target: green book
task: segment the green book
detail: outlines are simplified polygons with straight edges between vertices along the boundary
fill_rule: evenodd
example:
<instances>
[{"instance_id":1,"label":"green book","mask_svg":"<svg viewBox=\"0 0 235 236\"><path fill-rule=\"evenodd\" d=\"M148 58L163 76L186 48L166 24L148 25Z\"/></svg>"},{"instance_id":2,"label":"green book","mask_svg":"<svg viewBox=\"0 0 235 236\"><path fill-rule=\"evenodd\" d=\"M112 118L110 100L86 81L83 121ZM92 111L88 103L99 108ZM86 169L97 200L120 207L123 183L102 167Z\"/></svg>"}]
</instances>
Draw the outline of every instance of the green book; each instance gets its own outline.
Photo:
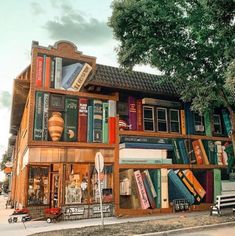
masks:
<instances>
[{"instance_id":1,"label":"green book","mask_svg":"<svg viewBox=\"0 0 235 236\"><path fill-rule=\"evenodd\" d=\"M222 114L224 126L225 126L226 134L229 135L230 135L232 129L231 124L230 117L228 113L224 110L222 110Z\"/></svg>"},{"instance_id":2,"label":"green book","mask_svg":"<svg viewBox=\"0 0 235 236\"><path fill-rule=\"evenodd\" d=\"M211 118L211 114L208 110L206 113L205 111L204 118L205 128L205 132L206 136L212 136L212 131Z\"/></svg>"},{"instance_id":3,"label":"green book","mask_svg":"<svg viewBox=\"0 0 235 236\"><path fill-rule=\"evenodd\" d=\"M152 169L148 171L150 172L149 173L155 190L157 195L154 199L155 200L156 208L161 208L161 174L160 169Z\"/></svg>"},{"instance_id":4,"label":"green book","mask_svg":"<svg viewBox=\"0 0 235 236\"><path fill-rule=\"evenodd\" d=\"M87 141L89 142L93 142L93 108L92 106L88 106L88 117L87 132Z\"/></svg>"},{"instance_id":5,"label":"green book","mask_svg":"<svg viewBox=\"0 0 235 236\"><path fill-rule=\"evenodd\" d=\"M105 102L103 104L103 112L102 127L102 142L104 143L108 143L108 104L109 103Z\"/></svg>"},{"instance_id":6,"label":"green book","mask_svg":"<svg viewBox=\"0 0 235 236\"><path fill-rule=\"evenodd\" d=\"M216 197L219 195L221 195L221 189L222 191L221 182L221 170L219 169L213 169L214 183L214 202L216 201Z\"/></svg>"},{"instance_id":7,"label":"green book","mask_svg":"<svg viewBox=\"0 0 235 236\"><path fill-rule=\"evenodd\" d=\"M202 140L207 156L210 164L217 164L217 157L216 144L215 146L214 141L208 140Z\"/></svg>"},{"instance_id":8,"label":"green book","mask_svg":"<svg viewBox=\"0 0 235 236\"><path fill-rule=\"evenodd\" d=\"M78 100L74 98L66 97L65 102L65 107L64 124L65 122L64 129L64 141L71 142L77 141L77 135L78 125L77 127L78 119Z\"/></svg>"},{"instance_id":9,"label":"green book","mask_svg":"<svg viewBox=\"0 0 235 236\"><path fill-rule=\"evenodd\" d=\"M96 99L94 99L93 102L93 142L96 142L101 143L102 141L102 129L103 111L102 100Z\"/></svg>"},{"instance_id":10,"label":"green book","mask_svg":"<svg viewBox=\"0 0 235 236\"><path fill-rule=\"evenodd\" d=\"M43 138L43 92L37 91L39 92L36 92L35 102L35 106L34 123L34 128L33 139L36 140L42 140Z\"/></svg>"},{"instance_id":11,"label":"green book","mask_svg":"<svg viewBox=\"0 0 235 236\"><path fill-rule=\"evenodd\" d=\"M183 161L179 151L178 142L177 140L173 139L172 141L175 159L174 164L183 164Z\"/></svg>"}]
</instances>

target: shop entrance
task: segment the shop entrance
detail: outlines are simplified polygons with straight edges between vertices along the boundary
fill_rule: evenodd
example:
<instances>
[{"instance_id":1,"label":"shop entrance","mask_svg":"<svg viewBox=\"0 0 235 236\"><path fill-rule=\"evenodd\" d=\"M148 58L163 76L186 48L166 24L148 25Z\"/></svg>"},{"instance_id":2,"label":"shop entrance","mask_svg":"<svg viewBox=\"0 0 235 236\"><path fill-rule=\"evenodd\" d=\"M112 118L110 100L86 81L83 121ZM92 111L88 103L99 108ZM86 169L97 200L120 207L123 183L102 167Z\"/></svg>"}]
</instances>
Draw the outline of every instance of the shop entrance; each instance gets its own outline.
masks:
<instances>
[{"instance_id":1,"label":"shop entrance","mask_svg":"<svg viewBox=\"0 0 235 236\"><path fill-rule=\"evenodd\" d=\"M59 178L59 173L52 173L51 176L51 192L50 203L51 207L59 207L59 180L60 176Z\"/></svg>"}]
</instances>

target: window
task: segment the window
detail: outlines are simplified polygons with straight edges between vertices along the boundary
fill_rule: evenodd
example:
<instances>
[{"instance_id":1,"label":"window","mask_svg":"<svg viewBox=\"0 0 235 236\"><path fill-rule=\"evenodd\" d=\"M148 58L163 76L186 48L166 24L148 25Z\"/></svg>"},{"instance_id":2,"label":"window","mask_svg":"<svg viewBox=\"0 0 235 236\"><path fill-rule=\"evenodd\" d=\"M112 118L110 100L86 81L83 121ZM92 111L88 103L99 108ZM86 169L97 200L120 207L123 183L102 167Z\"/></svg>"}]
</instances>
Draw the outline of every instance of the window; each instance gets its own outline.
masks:
<instances>
[{"instance_id":1,"label":"window","mask_svg":"<svg viewBox=\"0 0 235 236\"><path fill-rule=\"evenodd\" d=\"M49 168L47 167L30 167L29 172L29 178L28 197L28 204L31 205L44 205L49 204L49 192L50 194L49 187L49 177L48 179L49 172Z\"/></svg>"},{"instance_id":2,"label":"window","mask_svg":"<svg viewBox=\"0 0 235 236\"><path fill-rule=\"evenodd\" d=\"M166 132L168 131L167 116L167 109L165 108L157 108L157 130L161 132Z\"/></svg>"},{"instance_id":3,"label":"window","mask_svg":"<svg viewBox=\"0 0 235 236\"><path fill-rule=\"evenodd\" d=\"M213 114L213 118L214 132L216 134L222 134L222 127L221 122L220 115L216 114Z\"/></svg>"},{"instance_id":4,"label":"window","mask_svg":"<svg viewBox=\"0 0 235 236\"><path fill-rule=\"evenodd\" d=\"M203 116L202 116L198 113L194 113L194 123L195 131L198 132L204 132L204 121Z\"/></svg>"},{"instance_id":5,"label":"window","mask_svg":"<svg viewBox=\"0 0 235 236\"><path fill-rule=\"evenodd\" d=\"M154 108L150 106L143 106L143 113L144 127L144 131L155 131L154 124Z\"/></svg>"},{"instance_id":6,"label":"window","mask_svg":"<svg viewBox=\"0 0 235 236\"><path fill-rule=\"evenodd\" d=\"M179 133L180 131L180 123L179 114L179 110L171 109L169 110L170 118L170 132L175 132Z\"/></svg>"},{"instance_id":7,"label":"window","mask_svg":"<svg viewBox=\"0 0 235 236\"><path fill-rule=\"evenodd\" d=\"M65 181L65 204L73 204L88 203L88 181L89 165L85 164L67 164L66 166Z\"/></svg>"}]
</instances>

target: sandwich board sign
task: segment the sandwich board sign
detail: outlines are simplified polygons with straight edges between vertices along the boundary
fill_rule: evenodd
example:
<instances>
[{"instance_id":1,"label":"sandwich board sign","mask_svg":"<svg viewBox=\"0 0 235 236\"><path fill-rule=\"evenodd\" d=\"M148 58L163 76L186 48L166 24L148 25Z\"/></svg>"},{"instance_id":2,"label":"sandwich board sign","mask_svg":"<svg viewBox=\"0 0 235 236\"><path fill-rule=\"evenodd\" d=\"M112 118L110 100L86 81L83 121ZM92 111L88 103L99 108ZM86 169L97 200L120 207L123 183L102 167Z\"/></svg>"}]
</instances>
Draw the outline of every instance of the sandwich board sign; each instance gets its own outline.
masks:
<instances>
[{"instance_id":1,"label":"sandwich board sign","mask_svg":"<svg viewBox=\"0 0 235 236\"><path fill-rule=\"evenodd\" d=\"M103 209L102 204L102 195L100 179L100 175L103 170L104 166L104 160L103 156L101 152L97 152L95 156L95 167L98 173L98 186L99 192L100 206L101 216L102 228L104 228Z\"/></svg>"}]
</instances>

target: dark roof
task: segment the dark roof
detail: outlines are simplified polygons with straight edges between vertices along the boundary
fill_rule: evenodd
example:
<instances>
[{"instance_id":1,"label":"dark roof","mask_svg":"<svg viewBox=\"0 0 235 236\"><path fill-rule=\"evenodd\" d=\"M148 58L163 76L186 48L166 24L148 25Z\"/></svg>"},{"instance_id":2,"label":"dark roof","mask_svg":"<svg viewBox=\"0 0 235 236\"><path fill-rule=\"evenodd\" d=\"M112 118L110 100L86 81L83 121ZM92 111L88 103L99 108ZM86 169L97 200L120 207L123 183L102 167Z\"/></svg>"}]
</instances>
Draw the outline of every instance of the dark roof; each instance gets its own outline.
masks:
<instances>
[{"instance_id":1,"label":"dark roof","mask_svg":"<svg viewBox=\"0 0 235 236\"><path fill-rule=\"evenodd\" d=\"M161 95L162 94L170 96L179 96L173 84L168 82L160 85L155 82L161 77L156 75L141 72L131 71L126 71L120 68L105 65L97 64L96 71L94 75L88 80L86 84L101 86L110 88L114 88L128 90L137 91L141 92L157 94Z\"/></svg>"}]
</instances>

